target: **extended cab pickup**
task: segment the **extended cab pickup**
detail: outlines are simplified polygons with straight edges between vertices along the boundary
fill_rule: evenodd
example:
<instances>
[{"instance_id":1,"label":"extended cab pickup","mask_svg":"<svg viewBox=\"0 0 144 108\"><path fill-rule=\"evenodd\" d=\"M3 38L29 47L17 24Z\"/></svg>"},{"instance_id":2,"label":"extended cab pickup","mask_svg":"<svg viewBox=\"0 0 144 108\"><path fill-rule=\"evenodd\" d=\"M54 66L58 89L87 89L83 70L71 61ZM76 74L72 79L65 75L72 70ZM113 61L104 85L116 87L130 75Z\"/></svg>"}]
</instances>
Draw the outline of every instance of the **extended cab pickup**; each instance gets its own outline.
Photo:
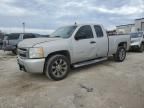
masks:
<instances>
[{"instance_id":1,"label":"extended cab pickup","mask_svg":"<svg viewBox=\"0 0 144 108\"><path fill-rule=\"evenodd\" d=\"M129 35L125 35L107 36L105 29L100 25L95 24L97 25L89 24L91 25L73 25L62 27L58 29L47 38L28 39L23 41L18 44L18 59L17 59L20 69L26 72L37 73L45 73L45 75L49 78L53 80L61 80L65 78L68 74L70 70L70 67L78 67L83 66L102 61L106 60L108 57L113 55L115 60L120 62L124 61L124 60L126 56L126 50L129 50L130 42L130 37Z\"/></svg>"}]
</instances>

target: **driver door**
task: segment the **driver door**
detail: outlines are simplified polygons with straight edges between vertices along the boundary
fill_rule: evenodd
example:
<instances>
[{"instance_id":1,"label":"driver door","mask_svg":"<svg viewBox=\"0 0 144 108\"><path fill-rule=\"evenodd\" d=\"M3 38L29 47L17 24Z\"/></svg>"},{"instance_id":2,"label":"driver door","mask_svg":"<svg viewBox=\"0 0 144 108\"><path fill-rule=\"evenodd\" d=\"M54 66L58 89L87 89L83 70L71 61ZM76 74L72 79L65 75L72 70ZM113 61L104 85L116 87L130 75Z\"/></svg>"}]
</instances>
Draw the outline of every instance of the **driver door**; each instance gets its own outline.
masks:
<instances>
[{"instance_id":1,"label":"driver door","mask_svg":"<svg viewBox=\"0 0 144 108\"><path fill-rule=\"evenodd\" d=\"M74 62L79 62L92 59L96 58L96 43L93 33L92 29L90 25L86 25L81 27L80 27L75 36L73 42L73 52Z\"/></svg>"}]
</instances>

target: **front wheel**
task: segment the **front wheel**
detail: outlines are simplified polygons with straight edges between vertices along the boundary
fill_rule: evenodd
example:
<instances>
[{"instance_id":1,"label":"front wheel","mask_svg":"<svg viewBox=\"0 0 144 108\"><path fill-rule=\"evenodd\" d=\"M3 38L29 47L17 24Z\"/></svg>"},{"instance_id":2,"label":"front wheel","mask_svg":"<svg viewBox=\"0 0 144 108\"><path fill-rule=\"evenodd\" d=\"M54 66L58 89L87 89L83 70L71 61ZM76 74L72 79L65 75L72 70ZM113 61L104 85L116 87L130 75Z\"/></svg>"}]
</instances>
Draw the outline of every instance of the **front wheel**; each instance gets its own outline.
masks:
<instances>
[{"instance_id":1,"label":"front wheel","mask_svg":"<svg viewBox=\"0 0 144 108\"><path fill-rule=\"evenodd\" d=\"M120 48L119 46L115 55L114 53L114 57L115 61L121 62L125 60L126 56L126 50L122 45Z\"/></svg>"},{"instance_id":2,"label":"front wheel","mask_svg":"<svg viewBox=\"0 0 144 108\"><path fill-rule=\"evenodd\" d=\"M55 55L51 57L47 60L46 70L45 73L48 78L54 80L59 81L57 80L61 80L65 78L66 78L70 70L70 63L68 59L68 58L63 55Z\"/></svg>"}]
</instances>

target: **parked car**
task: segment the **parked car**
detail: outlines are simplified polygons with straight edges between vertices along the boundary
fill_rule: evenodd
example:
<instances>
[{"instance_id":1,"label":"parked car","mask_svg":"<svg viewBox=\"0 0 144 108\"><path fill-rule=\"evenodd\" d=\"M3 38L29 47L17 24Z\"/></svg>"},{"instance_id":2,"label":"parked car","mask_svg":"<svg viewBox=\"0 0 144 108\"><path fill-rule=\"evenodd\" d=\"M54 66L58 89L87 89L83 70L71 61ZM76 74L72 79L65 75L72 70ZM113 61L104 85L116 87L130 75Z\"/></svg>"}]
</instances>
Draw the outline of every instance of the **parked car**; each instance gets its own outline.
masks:
<instances>
[{"instance_id":1,"label":"parked car","mask_svg":"<svg viewBox=\"0 0 144 108\"><path fill-rule=\"evenodd\" d=\"M0 51L2 48L4 36L4 34L0 34Z\"/></svg>"},{"instance_id":2,"label":"parked car","mask_svg":"<svg viewBox=\"0 0 144 108\"><path fill-rule=\"evenodd\" d=\"M130 34L131 38L131 49L135 49L141 52L143 52L144 50L144 32L135 32L137 33L132 33Z\"/></svg>"},{"instance_id":3,"label":"parked car","mask_svg":"<svg viewBox=\"0 0 144 108\"><path fill-rule=\"evenodd\" d=\"M0 50L1 50L3 43L3 41L2 43L3 39L0 39Z\"/></svg>"},{"instance_id":4,"label":"parked car","mask_svg":"<svg viewBox=\"0 0 144 108\"><path fill-rule=\"evenodd\" d=\"M26 72L37 73L42 73L44 72L47 77L53 80L61 80L65 78L68 74L71 66L76 68L77 67L83 66L102 61L107 60L108 57L113 55L114 59L117 61L121 62L125 60L126 56L126 50L129 50L130 42L130 37L129 35L111 36L108 37L106 32L102 25L94 25L90 24L92 25L73 25L62 27L56 30L55 32L51 34L49 38L32 39L26 40L23 41L18 44L18 59L17 59L20 69L21 70Z\"/></svg>"},{"instance_id":5,"label":"parked car","mask_svg":"<svg viewBox=\"0 0 144 108\"><path fill-rule=\"evenodd\" d=\"M5 37L3 41L3 44L2 49L5 51L12 51L15 55L17 52L17 46L19 42L25 39L33 38L37 38L42 36L41 35L32 33L24 33L26 34L20 33L13 33L5 35Z\"/></svg>"}]
</instances>

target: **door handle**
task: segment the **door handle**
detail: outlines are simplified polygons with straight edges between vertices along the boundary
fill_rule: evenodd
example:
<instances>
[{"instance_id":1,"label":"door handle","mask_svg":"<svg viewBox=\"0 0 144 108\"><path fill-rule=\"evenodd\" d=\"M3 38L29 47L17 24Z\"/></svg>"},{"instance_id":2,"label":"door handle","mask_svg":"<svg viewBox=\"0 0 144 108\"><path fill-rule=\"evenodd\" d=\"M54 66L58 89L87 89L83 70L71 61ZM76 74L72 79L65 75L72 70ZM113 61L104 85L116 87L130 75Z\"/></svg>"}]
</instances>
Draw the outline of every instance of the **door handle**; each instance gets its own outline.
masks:
<instances>
[{"instance_id":1,"label":"door handle","mask_svg":"<svg viewBox=\"0 0 144 108\"><path fill-rule=\"evenodd\" d=\"M95 41L91 41L90 44L95 44L96 42Z\"/></svg>"}]
</instances>

